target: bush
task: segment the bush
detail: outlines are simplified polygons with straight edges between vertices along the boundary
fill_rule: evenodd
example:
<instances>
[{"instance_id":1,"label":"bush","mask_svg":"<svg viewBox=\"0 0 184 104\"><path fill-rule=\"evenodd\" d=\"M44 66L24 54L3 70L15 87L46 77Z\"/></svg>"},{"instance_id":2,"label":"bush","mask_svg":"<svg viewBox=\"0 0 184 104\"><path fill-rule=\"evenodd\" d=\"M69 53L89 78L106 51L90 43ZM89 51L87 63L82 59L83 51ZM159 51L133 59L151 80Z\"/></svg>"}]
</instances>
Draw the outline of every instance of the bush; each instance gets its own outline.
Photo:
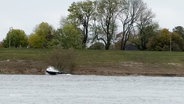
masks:
<instances>
[{"instance_id":1,"label":"bush","mask_svg":"<svg viewBox=\"0 0 184 104\"><path fill-rule=\"evenodd\" d=\"M105 49L105 45L103 43L99 42L95 43L89 47L89 49L96 50L104 50Z\"/></svg>"},{"instance_id":2,"label":"bush","mask_svg":"<svg viewBox=\"0 0 184 104\"><path fill-rule=\"evenodd\" d=\"M3 48L3 42L0 42L0 48Z\"/></svg>"},{"instance_id":3,"label":"bush","mask_svg":"<svg viewBox=\"0 0 184 104\"><path fill-rule=\"evenodd\" d=\"M53 53L52 51L48 59L48 64L55 67L57 69L62 72L67 73L71 73L73 68L74 68L75 64L74 61L75 63L75 55L74 50L71 49L67 50L59 49L55 49L54 51L53 49Z\"/></svg>"}]
</instances>

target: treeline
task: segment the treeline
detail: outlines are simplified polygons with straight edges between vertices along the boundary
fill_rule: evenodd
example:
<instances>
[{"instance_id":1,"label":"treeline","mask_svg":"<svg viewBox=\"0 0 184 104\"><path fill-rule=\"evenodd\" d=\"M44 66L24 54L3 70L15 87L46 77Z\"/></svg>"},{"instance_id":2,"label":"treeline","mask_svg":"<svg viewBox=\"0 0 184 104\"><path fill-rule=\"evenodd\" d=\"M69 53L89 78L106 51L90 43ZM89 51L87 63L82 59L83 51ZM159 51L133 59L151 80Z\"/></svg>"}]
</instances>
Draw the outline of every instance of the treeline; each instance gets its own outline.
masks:
<instances>
[{"instance_id":1,"label":"treeline","mask_svg":"<svg viewBox=\"0 0 184 104\"><path fill-rule=\"evenodd\" d=\"M173 29L173 31L169 31L168 29L160 29L158 23L154 22L153 20L155 16L151 9L147 7L146 3L141 0L98 0L94 1L86 0L72 3L68 9L69 15L65 19L61 19L61 25L59 29L54 29L49 23L43 22L37 25L35 29L31 35L27 36L23 30L17 29L10 29L2 43L2 47L13 47L18 48L18 47L41 48L46 48L61 47L65 49L73 48L78 49L83 49L87 48L94 49L103 49L107 50L111 49L126 50L130 49L141 50L166 51L172 50L173 51L184 51L184 29L182 26L178 26Z\"/></svg>"}]
</instances>

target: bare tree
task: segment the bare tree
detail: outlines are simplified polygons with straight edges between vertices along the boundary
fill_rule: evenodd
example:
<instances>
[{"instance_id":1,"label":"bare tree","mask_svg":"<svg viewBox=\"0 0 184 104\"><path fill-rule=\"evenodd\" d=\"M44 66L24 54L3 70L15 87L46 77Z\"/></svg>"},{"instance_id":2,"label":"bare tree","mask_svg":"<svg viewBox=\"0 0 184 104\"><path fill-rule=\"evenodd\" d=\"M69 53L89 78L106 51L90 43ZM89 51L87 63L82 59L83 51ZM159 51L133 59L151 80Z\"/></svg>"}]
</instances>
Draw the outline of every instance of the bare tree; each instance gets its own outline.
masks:
<instances>
[{"instance_id":1,"label":"bare tree","mask_svg":"<svg viewBox=\"0 0 184 104\"><path fill-rule=\"evenodd\" d=\"M145 26L151 23L154 16L152 12L147 7L145 3L141 0L99 0L98 2L97 0L96 14L93 19L95 21L93 25L94 25L93 32L95 35L95 39L102 41L105 45L105 49L108 50L114 39L116 39L121 42L121 50L125 50L126 45L130 37L131 36L136 33L138 32L134 30L140 29L140 30ZM119 27L120 27L121 32L120 33L116 35L116 32Z\"/></svg>"},{"instance_id":2,"label":"bare tree","mask_svg":"<svg viewBox=\"0 0 184 104\"><path fill-rule=\"evenodd\" d=\"M136 22L137 22L141 15L144 11L146 9L145 4L142 0L126 0L122 6L118 15L120 21L122 25L122 31L120 35L119 36L121 39L121 50L125 50L125 48L126 44L130 37L133 33L132 33L134 29L135 25L136 27Z\"/></svg>"},{"instance_id":3,"label":"bare tree","mask_svg":"<svg viewBox=\"0 0 184 104\"><path fill-rule=\"evenodd\" d=\"M155 16L151 10L146 7L141 14L138 21L137 22L137 23L138 33L139 31L138 35L139 41L138 48L142 50L146 50L147 48L146 46L149 40L149 38L156 32L154 32L156 28L157 30L158 26L157 24L153 22L153 19Z\"/></svg>"},{"instance_id":4,"label":"bare tree","mask_svg":"<svg viewBox=\"0 0 184 104\"><path fill-rule=\"evenodd\" d=\"M117 26L116 22L118 14L121 1L122 0L99 0L97 6L96 15L97 13L96 17L95 21L96 21L95 23L96 27L95 38L104 42L105 46L105 49L108 50L109 50L110 46L112 42L113 37L115 36L115 32L117 28Z\"/></svg>"},{"instance_id":5,"label":"bare tree","mask_svg":"<svg viewBox=\"0 0 184 104\"><path fill-rule=\"evenodd\" d=\"M70 6L68 10L70 13L68 17L68 19L75 23L82 31L83 37L83 42L82 40L83 47L87 47L86 46L88 40L89 34L89 30L91 18L95 10L95 2L88 0L86 1L82 1L75 3L75 2Z\"/></svg>"}]
</instances>

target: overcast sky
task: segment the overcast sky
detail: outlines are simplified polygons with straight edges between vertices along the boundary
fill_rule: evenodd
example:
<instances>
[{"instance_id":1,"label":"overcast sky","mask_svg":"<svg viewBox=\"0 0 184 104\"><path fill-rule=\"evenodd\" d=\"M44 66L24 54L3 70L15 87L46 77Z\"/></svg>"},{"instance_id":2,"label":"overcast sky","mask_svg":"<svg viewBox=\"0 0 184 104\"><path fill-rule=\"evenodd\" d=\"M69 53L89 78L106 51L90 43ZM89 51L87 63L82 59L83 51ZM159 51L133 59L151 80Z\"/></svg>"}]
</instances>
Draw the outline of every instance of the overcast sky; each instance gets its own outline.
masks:
<instances>
[{"instance_id":1,"label":"overcast sky","mask_svg":"<svg viewBox=\"0 0 184 104\"><path fill-rule=\"evenodd\" d=\"M47 22L53 26L54 28L58 28L61 17L67 16L67 10L71 3L77 1L82 1L80 0L0 0L0 41L4 39L10 27L12 27L16 29L20 29L24 30L27 34L29 34L34 31L35 26L42 22ZM152 10L156 15L155 21L159 23L161 28L167 28L171 30L176 26L184 26L184 5L184 0L144 0L146 4L147 3L148 7L152 9Z\"/></svg>"}]
</instances>

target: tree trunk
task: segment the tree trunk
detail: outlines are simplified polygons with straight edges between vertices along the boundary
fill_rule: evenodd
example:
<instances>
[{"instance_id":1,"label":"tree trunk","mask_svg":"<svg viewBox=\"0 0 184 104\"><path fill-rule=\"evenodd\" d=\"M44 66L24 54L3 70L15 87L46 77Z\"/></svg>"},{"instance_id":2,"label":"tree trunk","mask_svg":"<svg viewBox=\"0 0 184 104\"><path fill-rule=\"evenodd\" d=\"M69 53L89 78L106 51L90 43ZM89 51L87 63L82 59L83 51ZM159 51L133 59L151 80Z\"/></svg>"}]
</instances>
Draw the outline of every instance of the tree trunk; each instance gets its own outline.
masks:
<instances>
[{"instance_id":1,"label":"tree trunk","mask_svg":"<svg viewBox=\"0 0 184 104\"><path fill-rule=\"evenodd\" d=\"M107 43L105 46L105 50L109 50L111 44L112 43L108 42Z\"/></svg>"}]
</instances>

